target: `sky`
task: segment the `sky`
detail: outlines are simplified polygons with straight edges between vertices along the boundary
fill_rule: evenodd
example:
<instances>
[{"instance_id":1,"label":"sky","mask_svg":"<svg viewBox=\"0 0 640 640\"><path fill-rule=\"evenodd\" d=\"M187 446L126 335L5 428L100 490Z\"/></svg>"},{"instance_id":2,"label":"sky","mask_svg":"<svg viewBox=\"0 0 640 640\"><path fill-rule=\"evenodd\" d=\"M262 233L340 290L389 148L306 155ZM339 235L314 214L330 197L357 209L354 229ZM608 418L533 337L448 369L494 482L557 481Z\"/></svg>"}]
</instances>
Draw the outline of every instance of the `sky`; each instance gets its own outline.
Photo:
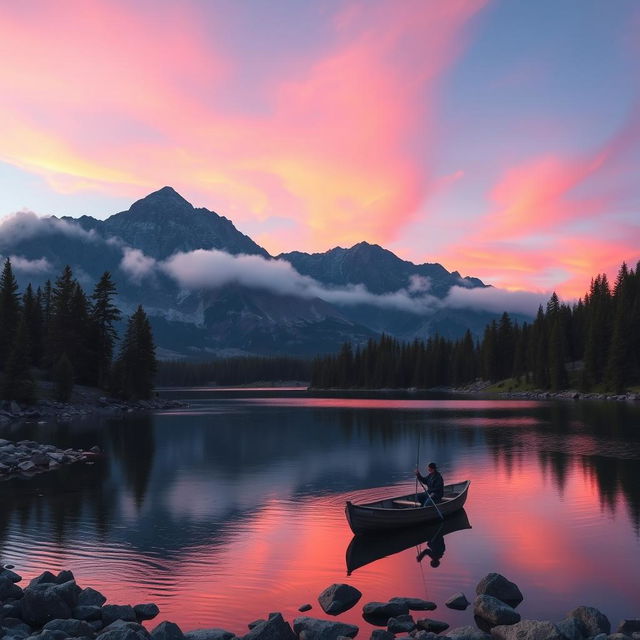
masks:
<instances>
[{"instance_id":1,"label":"sky","mask_svg":"<svg viewBox=\"0 0 640 640\"><path fill-rule=\"evenodd\" d=\"M640 258L640 73L640 4L635 0L361 0L316 2L249 0L140 0L134 3L117 0L25 0L0 4L0 218L27 209L40 215L108 217L162 186L171 185L189 201L223 214L272 254L294 250L314 252L365 241L381 245L414 262L433 262L508 290L557 291L565 298L582 296L594 275L604 271L613 278L623 260L634 266Z\"/></svg>"}]
</instances>

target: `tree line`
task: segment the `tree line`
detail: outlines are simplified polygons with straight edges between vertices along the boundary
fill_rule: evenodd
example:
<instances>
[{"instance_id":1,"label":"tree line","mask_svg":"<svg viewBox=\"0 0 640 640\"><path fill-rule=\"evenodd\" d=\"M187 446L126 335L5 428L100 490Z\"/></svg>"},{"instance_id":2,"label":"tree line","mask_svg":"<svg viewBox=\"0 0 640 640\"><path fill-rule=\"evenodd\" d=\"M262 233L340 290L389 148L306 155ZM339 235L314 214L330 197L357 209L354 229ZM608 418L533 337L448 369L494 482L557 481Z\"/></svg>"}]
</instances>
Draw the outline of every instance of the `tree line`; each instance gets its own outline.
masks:
<instances>
[{"instance_id":1,"label":"tree line","mask_svg":"<svg viewBox=\"0 0 640 640\"><path fill-rule=\"evenodd\" d=\"M424 340L417 339L409 343L385 335L360 347L345 343L338 354L317 358L313 361L311 383L316 388L430 388L440 386L461 386L479 379L493 382L513 378L515 384L556 391L576 386L585 391L600 390L620 393L630 386L640 383L640 261L635 271L623 263L612 287L604 273L592 280L588 293L574 304L563 304L554 292L544 309L541 305L533 322L516 322L506 313L486 326L481 340L475 340L468 330L462 339L449 340L437 335Z\"/></svg>"},{"instance_id":2,"label":"tree line","mask_svg":"<svg viewBox=\"0 0 640 640\"><path fill-rule=\"evenodd\" d=\"M170 361L164 361L159 363L156 381L159 386L200 386L211 385L228 386L265 381L309 381L311 376L311 361L299 358L287 357L254 357L237 357L221 358L204 362Z\"/></svg>"},{"instance_id":3,"label":"tree line","mask_svg":"<svg viewBox=\"0 0 640 640\"><path fill-rule=\"evenodd\" d=\"M6 259L0 277L0 367L2 371L0 394L3 400L30 404L36 400L37 392L34 371L40 370L42 376L54 383L54 397L65 402L70 398L75 383L100 388L122 399L141 399L151 397L156 369L155 346L149 321L141 305L128 319L117 357L114 357L118 337L116 327L122 316L113 301L118 292L109 272L105 272L97 283L91 295L87 295L69 267L65 267L55 282L48 281L34 291L30 282L21 295L10 260Z\"/></svg>"}]
</instances>

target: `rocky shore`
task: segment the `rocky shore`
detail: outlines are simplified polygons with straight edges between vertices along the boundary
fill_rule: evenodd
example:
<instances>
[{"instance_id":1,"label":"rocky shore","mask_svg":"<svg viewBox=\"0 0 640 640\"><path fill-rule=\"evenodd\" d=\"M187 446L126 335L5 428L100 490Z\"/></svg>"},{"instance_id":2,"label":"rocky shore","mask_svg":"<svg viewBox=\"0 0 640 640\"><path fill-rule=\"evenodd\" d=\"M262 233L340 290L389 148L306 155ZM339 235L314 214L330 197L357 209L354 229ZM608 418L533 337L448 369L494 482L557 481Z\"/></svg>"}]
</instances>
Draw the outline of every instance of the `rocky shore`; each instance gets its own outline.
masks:
<instances>
[{"instance_id":1,"label":"rocky shore","mask_svg":"<svg viewBox=\"0 0 640 640\"><path fill-rule=\"evenodd\" d=\"M359 634L359 626L334 620L305 616L296 617L290 625L279 612L270 613L266 618L247 623L247 633L241 636L221 628L200 629L184 632L173 622L163 621L149 631L143 624L159 615L159 608L153 603L129 605L106 604L107 598L92 587L80 588L71 571L62 571L56 575L47 571L36 577L23 589L18 584L23 579L8 566L0 570L0 639L5 640L188 640L346 640ZM640 640L640 617L621 620L613 634L608 617L593 607L581 606L571 610L562 621L523 620L516 609L523 597L518 587L499 574L490 573L478 583L473 604L461 593L454 594L444 605L452 609L465 609L472 605L476 625L449 629L449 623L411 613L435 610L437 604L416 598L397 597L385 602L368 602L362 608L363 620L380 627L370 634L372 640ZM354 607L361 599L362 593L348 584L334 584L323 591L317 599L325 615L336 616ZM307 604L300 607L301 612L313 608Z\"/></svg>"}]
</instances>

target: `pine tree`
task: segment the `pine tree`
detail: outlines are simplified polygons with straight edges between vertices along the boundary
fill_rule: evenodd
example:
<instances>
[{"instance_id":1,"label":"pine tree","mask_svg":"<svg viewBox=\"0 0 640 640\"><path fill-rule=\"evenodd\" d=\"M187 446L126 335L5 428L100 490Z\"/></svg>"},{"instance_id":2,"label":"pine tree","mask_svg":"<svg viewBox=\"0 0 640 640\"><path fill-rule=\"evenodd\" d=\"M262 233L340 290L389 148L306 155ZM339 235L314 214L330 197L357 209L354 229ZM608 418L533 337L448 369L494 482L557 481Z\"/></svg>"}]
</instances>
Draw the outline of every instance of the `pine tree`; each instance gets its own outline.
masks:
<instances>
[{"instance_id":1,"label":"pine tree","mask_svg":"<svg viewBox=\"0 0 640 640\"><path fill-rule=\"evenodd\" d=\"M31 366L38 367L41 363L44 350L43 335L43 321L41 303L41 293L39 289L37 294L34 295L31 283L29 283L24 293L22 302L23 314L27 332L27 337L29 345L29 362Z\"/></svg>"},{"instance_id":2,"label":"pine tree","mask_svg":"<svg viewBox=\"0 0 640 640\"><path fill-rule=\"evenodd\" d=\"M2 381L2 399L9 401L16 401L27 405L35 401L35 384L30 370L29 357L28 331L24 315L22 313L16 331L13 344L7 360Z\"/></svg>"},{"instance_id":3,"label":"pine tree","mask_svg":"<svg viewBox=\"0 0 640 640\"><path fill-rule=\"evenodd\" d=\"M71 301L72 301L75 285L71 268L67 265L51 289L48 306L45 299L45 317L48 326L46 362L51 367L59 361L63 353L68 353L71 343L76 339L71 330L74 324Z\"/></svg>"},{"instance_id":4,"label":"pine tree","mask_svg":"<svg viewBox=\"0 0 640 640\"><path fill-rule=\"evenodd\" d=\"M12 270L11 261L7 257L0 279L0 366L4 366L12 346L15 337L20 311L20 298L18 294L18 286Z\"/></svg>"},{"instance_id":5,"label":"pine tree","mask_svg":"<svg viewBox=\"0 0 640 640\"><path fill-rule=\"evenodd\" d=\"M62 353L60 357L52 369L52 378L55 385L54 391L55 399L60 402L68 402L72 395L74 384L74 372L72 364L66 353Z\"/></svg>"},{"instance_id":6,"label":"pine tree","mask_svg":"<svg viewBox=\"0 0 640 640\"><path fill-rule=\"evenodd\" d=\"M151 327L146 314L141 305L128 321L125 334L122 341L121 351L114 370L113 390L120 396L126 399L147 399L152 395L154 378L157 367L153 337Z\"/></svg>"},{"instance_id":7,"label":"pine tree","mask_svg":"<svg viewBox=\"0 0 640 640\"><path fill-rule=\"evenodd\" d=\"M120 312L112 301L117 292L110 273L106 270L96 285L92 297L93 304L91 316L94 326L94 342L98 369L97 374L97 384L101 387L106 387L112 362L117 333L114 326L121 316Z\"/></svg>"}]
</instances>

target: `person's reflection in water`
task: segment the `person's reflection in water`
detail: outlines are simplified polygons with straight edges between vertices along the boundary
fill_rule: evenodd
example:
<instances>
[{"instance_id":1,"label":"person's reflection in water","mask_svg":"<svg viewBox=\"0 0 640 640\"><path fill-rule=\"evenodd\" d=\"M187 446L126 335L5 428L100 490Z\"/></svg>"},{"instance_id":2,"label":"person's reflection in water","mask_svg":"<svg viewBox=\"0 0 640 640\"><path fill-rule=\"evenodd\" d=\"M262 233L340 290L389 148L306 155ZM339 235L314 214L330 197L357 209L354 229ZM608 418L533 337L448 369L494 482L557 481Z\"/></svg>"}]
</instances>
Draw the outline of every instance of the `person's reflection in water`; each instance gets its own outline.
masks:
<instances>
[{"instance_id":1,"label":"person's reflection in water","mask_svg":"<svg viewBox=\"0 0 640 640\"><path fill-rule=\"evenodd\" d=\"M420 563L426 555L432 558L430 563L431 567L436 568L440 565L440 560L443 556L446 550L444 536L442 533L442 525L436 533L427 543L427 548L422 551L417 555L416 560Z\"/></svg>"}]
</instances>

